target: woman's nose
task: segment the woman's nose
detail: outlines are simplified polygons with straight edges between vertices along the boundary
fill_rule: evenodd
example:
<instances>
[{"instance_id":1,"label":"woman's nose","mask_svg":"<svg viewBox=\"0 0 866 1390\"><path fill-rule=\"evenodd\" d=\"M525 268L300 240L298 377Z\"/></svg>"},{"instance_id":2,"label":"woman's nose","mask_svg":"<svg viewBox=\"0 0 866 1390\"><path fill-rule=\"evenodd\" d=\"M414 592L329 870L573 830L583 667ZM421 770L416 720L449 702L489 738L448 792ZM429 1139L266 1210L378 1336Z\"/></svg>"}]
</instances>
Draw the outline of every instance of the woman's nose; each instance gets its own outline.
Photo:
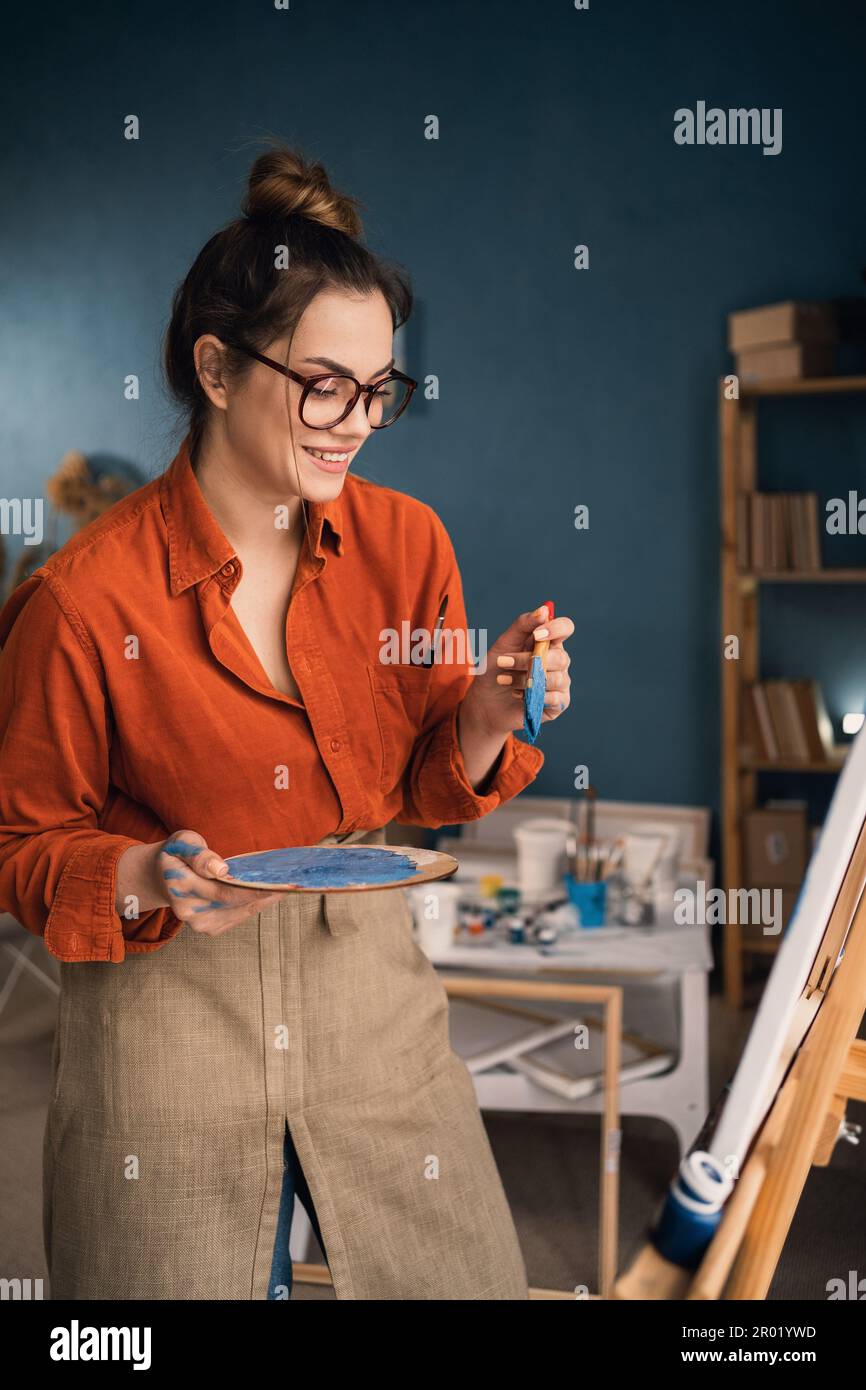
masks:
<instances>
[{"instance_id":1,"label":"woman's nose","mask_svg":"<svg viewBox=\"0 0 866 1390\"><path fill-rule=\"evenodd\" d=\"M359 443L368 437L372 430L367 411L366 405L367 397L361 393L353 409L341 424L350 428L353 432L356 431L360 434Z\"/></svg>"}]
</instances>

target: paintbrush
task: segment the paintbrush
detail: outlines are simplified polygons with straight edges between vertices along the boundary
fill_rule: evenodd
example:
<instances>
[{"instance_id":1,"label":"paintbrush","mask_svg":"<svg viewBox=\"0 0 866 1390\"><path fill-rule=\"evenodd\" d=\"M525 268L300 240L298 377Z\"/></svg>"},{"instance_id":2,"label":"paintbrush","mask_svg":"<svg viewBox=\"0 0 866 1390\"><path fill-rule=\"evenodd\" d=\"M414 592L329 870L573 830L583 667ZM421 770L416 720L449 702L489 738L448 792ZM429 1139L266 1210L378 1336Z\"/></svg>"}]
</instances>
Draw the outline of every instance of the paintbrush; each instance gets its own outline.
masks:
<instances>
[{"instance_id":1,"label":"paintbrush","mask_svg":"<svg viewBox=\"0 0 866 1390\"><path fill-rule=\"evenodd\" d=\"M449 597L447 592L442 601L432 637L430 651L421 664L428 667L434 665L437 660L440 640Z\"/></svg>"},{"instance_id":2,"label":"paintbrush","mask_svg":"<svg viewBox=\"0 0 866 1390\"><path fill-rule=\"evenodd\" d=\"M611 875L618 866L622 858L624 848L622 839L618 838L611 847L608 853L605 865L603 871L602 876L605 880Z\"/></svg>"},{"instance_id":3,"label":"paintbrush","mask_svg":"<svg viewBox=\"0 0 866 1390\"><path fill-rule=\"evenodd\" d=\"M577 800L569 802L569 823L573 828L567 835L566 850L568 872L578 882L580 877L579 852L579 813Z\"/></svg>"},{"instance_id":4,"label":"paintbrush","mask_svg":"<svg viewBox=\"0 0 866 1390\"><path fill-rule=\"evenodd\" d=\"M544 662L550 643L550 638L544 638L534 643L527 679L523 689L524 721L524 732L528 742L534 744L539 734L543 719L546 685ZM548 600L544 606L547 612L547 622L553 617L554 605Z\"/></svg>"},{"instance_id":5,"label":"paintbrush","mask_svg":"<svg viewBox=\"0 0 866 1390\"><path fill-rule=\"evenodd\" d=\"M589 786L586 790L587 820L586 834L587 848L587 879L595 879L597 875L597 864L595 838L595 802L597 794L593 787Z\"/></svg>"},{"instance_id":6,"label":"paintbrush","mask_svg":"<svg viewBox=\"0 0 866 1390\"><path fill-rule=\"evenodd\" d=\"M532 658L526 683L525 689L531 689L533 684L532 674L534 661L536 657L540 659L543 666L550 644L550 638L536 641L533 648ZM547 617L544 621L548 624L554 615L554 601L546 601Z\"/></svg>"}]
</instances>

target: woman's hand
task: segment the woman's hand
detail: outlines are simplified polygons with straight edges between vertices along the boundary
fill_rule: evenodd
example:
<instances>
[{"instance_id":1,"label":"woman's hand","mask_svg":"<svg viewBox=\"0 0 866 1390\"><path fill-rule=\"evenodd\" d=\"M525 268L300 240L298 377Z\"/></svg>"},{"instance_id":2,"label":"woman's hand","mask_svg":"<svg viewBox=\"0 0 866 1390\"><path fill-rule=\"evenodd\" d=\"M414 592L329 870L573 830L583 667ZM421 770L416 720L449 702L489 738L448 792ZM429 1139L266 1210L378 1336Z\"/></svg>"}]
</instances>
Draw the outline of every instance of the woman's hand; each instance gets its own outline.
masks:
<instances>
[{"instance_id":1,"label":"woman's hand","mask_svg":"<svg viewBox=\"0 0 866 1390\"><path fill-rule=\"evenodd\" d=\"M475 676L461 707L461 723L466 720L467 727L475 725L491 734L501 734L503 738L510 732L523 727L523 692L532 662L532 653L535 642L549 636L550 646L545 660L546 686L543 720L548 721L558 717L570 704L570 658L562 643L574 633L573 621L566 617L558 617L546 622L547 608L543 605L530 613L521 614L489 649L486 671Z\"/></svg>"},{"instance_id":2,"label":"woman's hand","mask_svg":"<svg viewBox=\"0 0 866 1390\"><path fill-rule=\"evenodd\" d=\"M118 861L116 893L117 910L123 916L125 902L134 895L140 911L169 905L175 917L186 923L195 931L210 935L220 935L284 895L283 891L271 892L234 886L223 882L229 868L196 831L179 830L162 843L130 847Z\"/></svg>"}]
</instances>

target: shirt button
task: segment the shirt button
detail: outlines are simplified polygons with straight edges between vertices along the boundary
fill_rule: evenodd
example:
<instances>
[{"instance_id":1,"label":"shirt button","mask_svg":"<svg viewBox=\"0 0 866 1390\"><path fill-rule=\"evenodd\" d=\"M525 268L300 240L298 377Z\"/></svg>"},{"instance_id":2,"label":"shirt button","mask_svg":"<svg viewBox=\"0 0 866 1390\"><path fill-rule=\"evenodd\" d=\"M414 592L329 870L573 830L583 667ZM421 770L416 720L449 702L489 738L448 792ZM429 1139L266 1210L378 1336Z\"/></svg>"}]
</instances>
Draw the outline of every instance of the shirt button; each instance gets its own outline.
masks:
<instances>
[{"instance_id":1,"label":"shirt button","mask_svg":"<svg viewBox=\"0 0 866 1390\"><path fill-rule=\"evenodd\" d=\"M341 744L340 740L336 738L332 738L330 742L330 746L331 750L335 752L339 751Z\"/></svg>"},{"instance_id":2,"label":"shirt button","mask_svg":"<svg viewBox=\"0 0 866 1390\"><path fill-rule=\"evenodd\" d=\"M235 571L235 567L234 562L227 562L221 569L221 574L226 577L229 577L233 575Z\"/></svg>"}]
</instances>

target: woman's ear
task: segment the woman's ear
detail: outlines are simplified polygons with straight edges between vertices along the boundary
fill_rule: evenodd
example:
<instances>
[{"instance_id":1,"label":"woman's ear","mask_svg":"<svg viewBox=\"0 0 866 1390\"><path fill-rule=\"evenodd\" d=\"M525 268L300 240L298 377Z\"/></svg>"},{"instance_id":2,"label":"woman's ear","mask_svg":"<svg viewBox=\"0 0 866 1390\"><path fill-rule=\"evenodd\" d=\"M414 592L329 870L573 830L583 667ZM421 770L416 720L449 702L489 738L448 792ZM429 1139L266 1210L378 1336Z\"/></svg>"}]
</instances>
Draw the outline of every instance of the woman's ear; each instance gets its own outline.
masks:
<instances>
[{"instance_id":1,"label":"woman's ear","mask_svg":"<svg viewBox=\"0 0 866 1390\"><path fill-rule=\"evenodd\" d=\"M203 390L212 404L217 408L223 410L227 408L227 393L224 369L226 349L224 345L215 335L207 334L197 339L193 351L196 374Z\"/></svg>"}]
</instances>

